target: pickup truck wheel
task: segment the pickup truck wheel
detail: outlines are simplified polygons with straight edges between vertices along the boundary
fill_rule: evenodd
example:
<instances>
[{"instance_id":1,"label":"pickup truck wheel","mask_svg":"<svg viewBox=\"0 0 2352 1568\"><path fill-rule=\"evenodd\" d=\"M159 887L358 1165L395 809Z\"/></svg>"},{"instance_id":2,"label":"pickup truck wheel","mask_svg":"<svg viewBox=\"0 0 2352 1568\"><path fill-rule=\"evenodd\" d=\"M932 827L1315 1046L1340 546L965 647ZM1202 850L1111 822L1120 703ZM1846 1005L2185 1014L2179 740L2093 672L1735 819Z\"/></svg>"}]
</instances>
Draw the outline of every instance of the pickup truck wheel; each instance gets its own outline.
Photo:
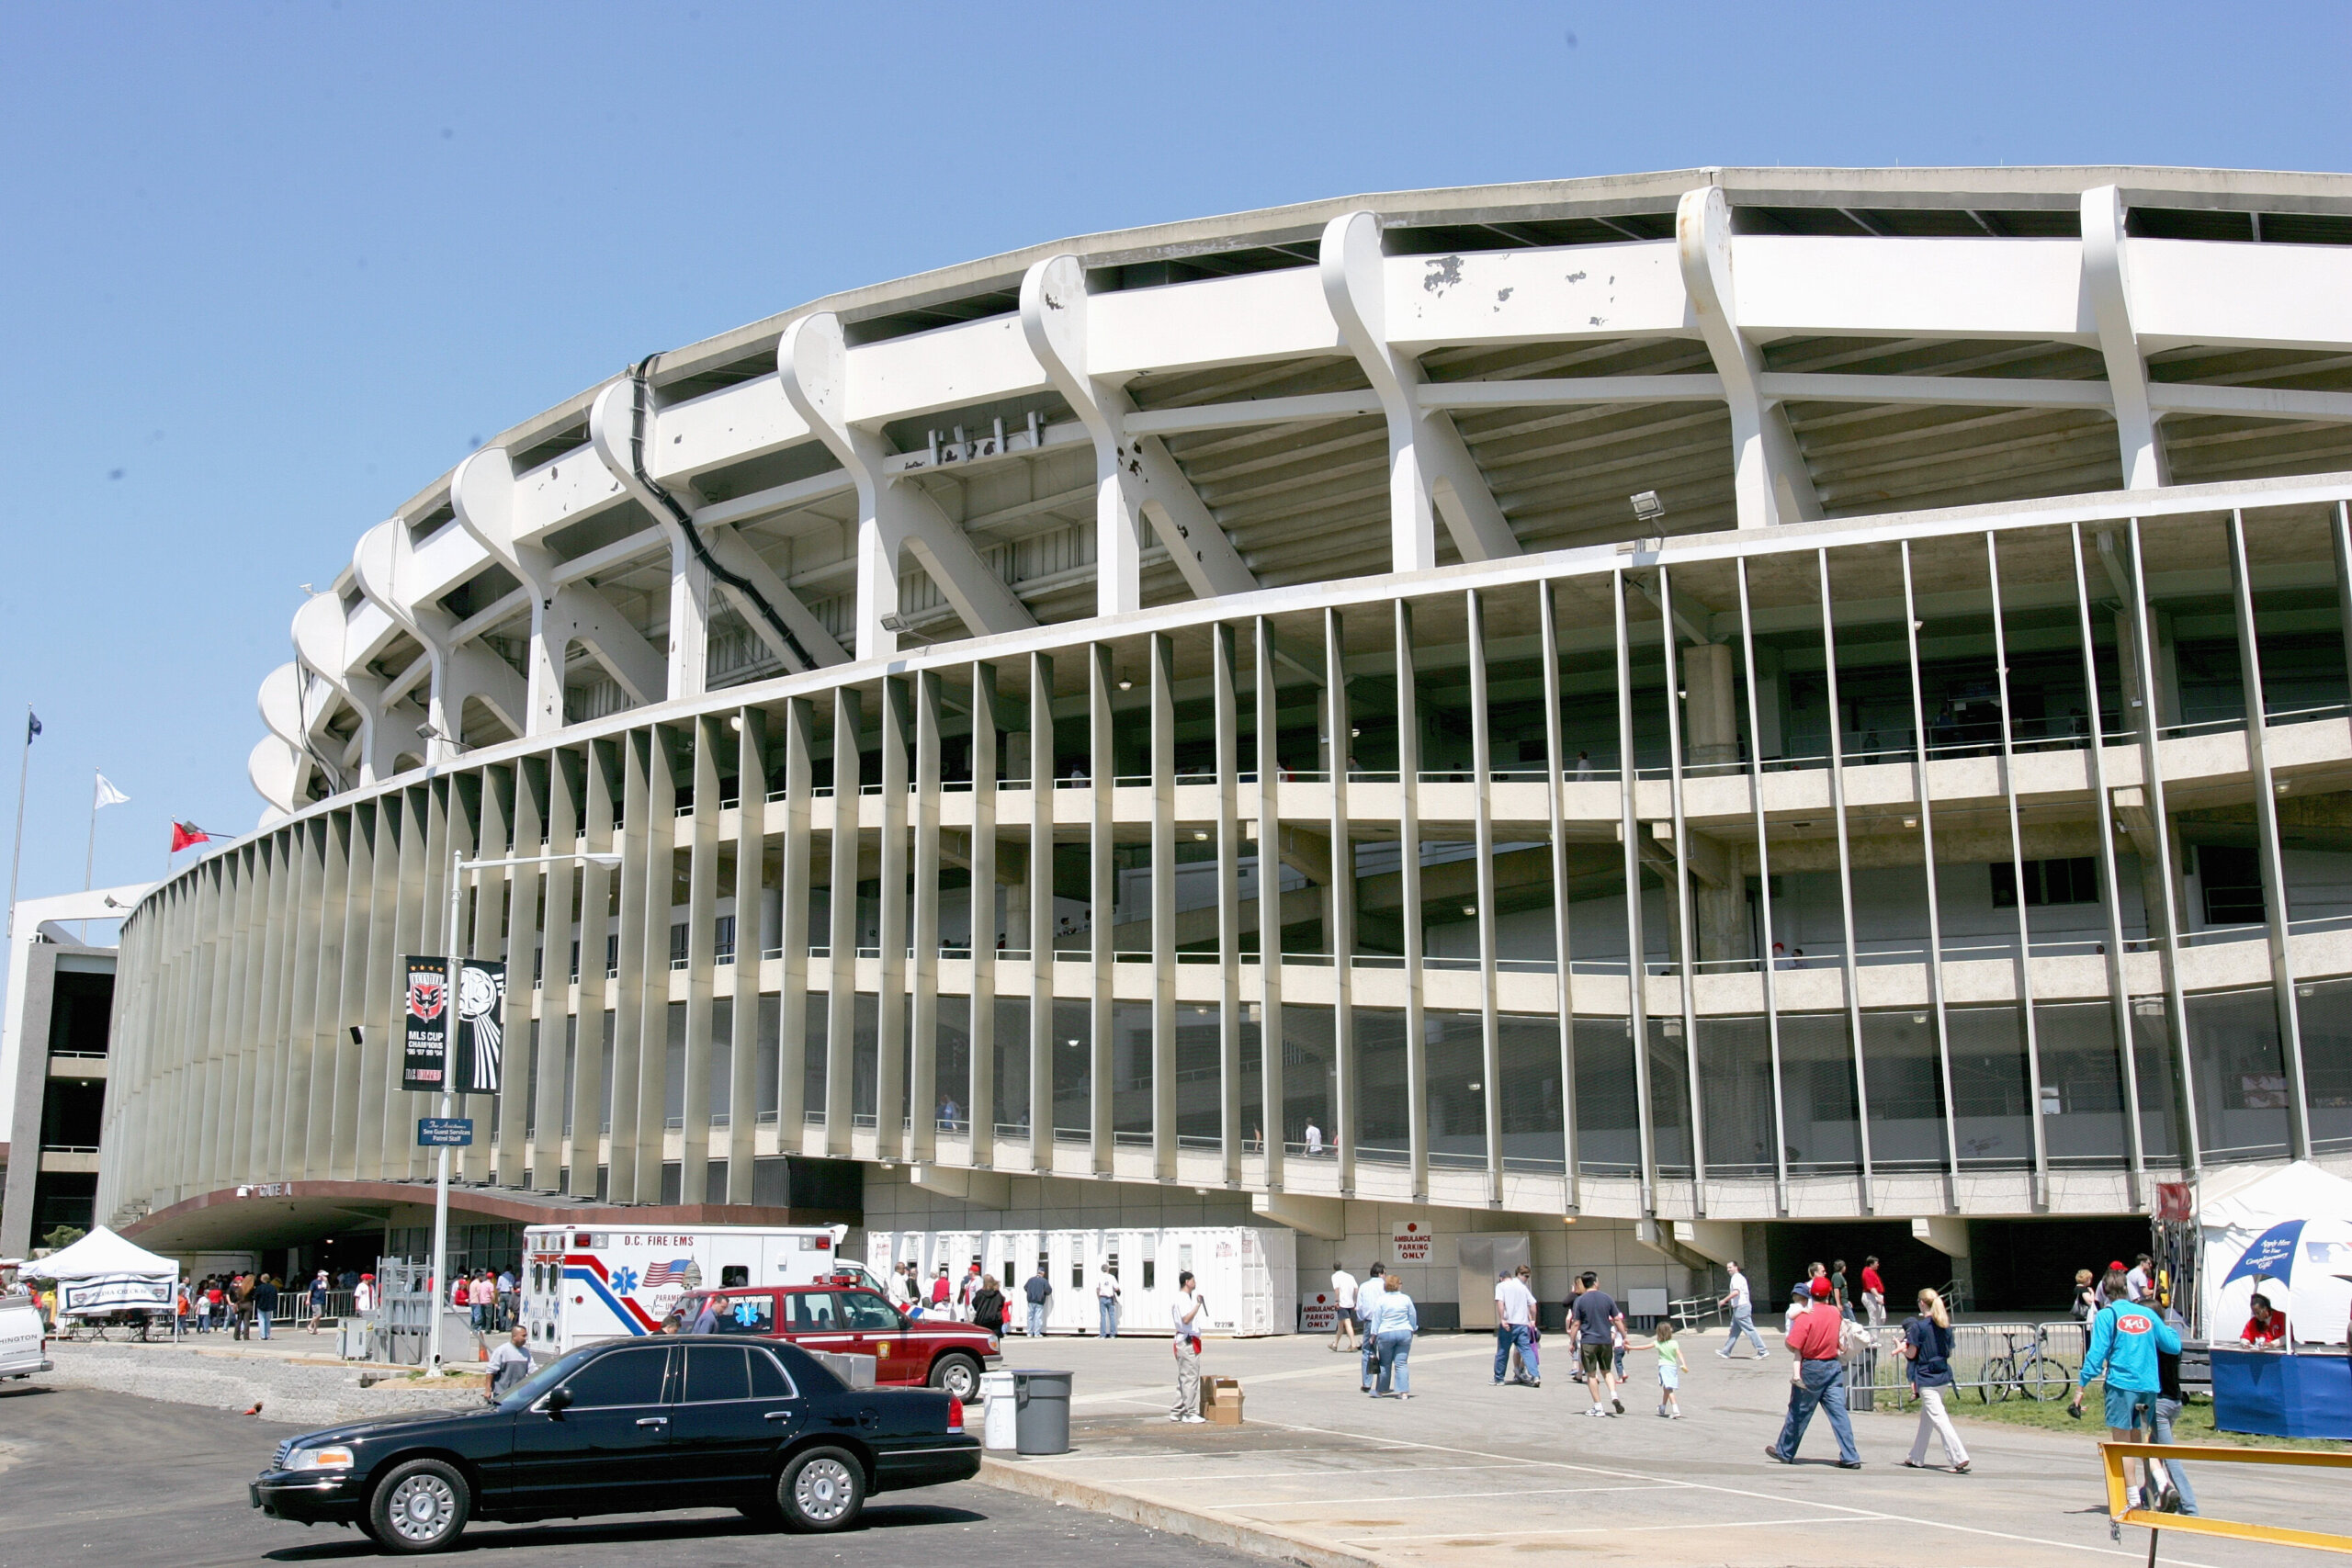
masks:
<instances>
[{"instance_id":1,"label":"pickup truck wheel","mask_svg":"<svg viewBox=\"0 0 2352 1568\"><path fill-rule=\"evenodd\" d=\"M843 1529L856 1518L864 1503L865 1483L862 1466L854 1455L836 1447L813 1448L796 1455L785 1468L777 1486L776 1500L787 1529L801 1533L823 1533Z\"/></svg>"},{"instance_id":2,"label":"pickup truck wheel","mask_svg":"<svg viewBox=\"0 0 2352 1568\"><path fill-rule=\"evenodd\" d=\"M932 1387L946 1392L961 1402L969 1404L976 1398L981 1371L980 1365L968 1355L961 1352L953 1352L942 1357L933 1369L929 1381Z\"/></svg>"},{"instance_id":3,"label":"pickup truck wheel","mask_svg":"<svg viewBox=\"0 0 2352 1568\"><path fill-rule=\"evenodd\" d=\"M441 1460L421 1459L394 1466L376 1485L369 1501L367 1531L390 1552L417 1554L445 1550L454 1545L465 1528L470 1510L470 1490L461 1472Z\"/></svg>"}]
</instances>

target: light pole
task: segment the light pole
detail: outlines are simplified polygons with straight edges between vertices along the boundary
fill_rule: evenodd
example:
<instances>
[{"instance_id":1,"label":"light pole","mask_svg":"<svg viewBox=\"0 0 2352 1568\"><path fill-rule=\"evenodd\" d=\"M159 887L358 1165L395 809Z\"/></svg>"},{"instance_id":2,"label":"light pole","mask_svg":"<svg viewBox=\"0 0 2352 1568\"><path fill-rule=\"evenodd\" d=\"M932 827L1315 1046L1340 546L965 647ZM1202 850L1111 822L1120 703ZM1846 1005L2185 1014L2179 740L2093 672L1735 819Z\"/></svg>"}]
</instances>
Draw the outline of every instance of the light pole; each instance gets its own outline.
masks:
<instances>
[{"instance_id":1,"label":"light pole","mask_svg":"<svg viewBox=\"0 0 2352 1568\"><path fill-rule=\"evenodd\" d=\"M623 857L616 853L574 852L543 856L461 861L453 856L447 899L446 952L448 1021L446 1027L439 1115L446 1122L452 1114L461 961L458 953L462 874L481 870L584 861L610 868L620 866ZM428 1370L436 1373L442 1369L441 1337L443 1300L448 1289L447 1239L451 1146L445 1143L438 1146L435 1221L430 1292L434 1297L429 1313Z\"/></svg>"}]
</instances>

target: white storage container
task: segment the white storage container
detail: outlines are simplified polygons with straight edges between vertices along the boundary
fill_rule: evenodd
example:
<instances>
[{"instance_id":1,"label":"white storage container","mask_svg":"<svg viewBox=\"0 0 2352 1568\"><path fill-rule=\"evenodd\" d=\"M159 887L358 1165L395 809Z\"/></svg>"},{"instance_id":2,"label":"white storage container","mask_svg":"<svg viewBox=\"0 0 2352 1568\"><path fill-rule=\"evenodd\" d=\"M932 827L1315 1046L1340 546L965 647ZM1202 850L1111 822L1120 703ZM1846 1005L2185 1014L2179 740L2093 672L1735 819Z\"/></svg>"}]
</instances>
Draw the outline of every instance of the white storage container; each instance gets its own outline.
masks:
<instances>
[{"instance_id":1,"label":"white storage container","mask_svg":"<svg viewBox=\"0 0 2352 1568\"><path fill-rule=\"evenodd\" d=\"M1008 1322L1017 1337L1026 1323L1025 1286L1043 1256L1053 1287L1046 1325L1050 1334L1094 1334L1100 1325L1095 1284L1102 1263L1115 1258L1121 1288L1120 1331L1143 1336L1169 1336L1178 1278L1186 1269L1193 1272L1209 1308L1208 1333L1260 1337L1295 1332L1297 1292L1295 1232L1280 1227L1194 1227L912 1232L869 1232L868 1256L877 1274L895 1259L919 1258L932 1270L944 1261L958 1280L976 1255L1007 1298Z\"/></svg>"}]
</instances>

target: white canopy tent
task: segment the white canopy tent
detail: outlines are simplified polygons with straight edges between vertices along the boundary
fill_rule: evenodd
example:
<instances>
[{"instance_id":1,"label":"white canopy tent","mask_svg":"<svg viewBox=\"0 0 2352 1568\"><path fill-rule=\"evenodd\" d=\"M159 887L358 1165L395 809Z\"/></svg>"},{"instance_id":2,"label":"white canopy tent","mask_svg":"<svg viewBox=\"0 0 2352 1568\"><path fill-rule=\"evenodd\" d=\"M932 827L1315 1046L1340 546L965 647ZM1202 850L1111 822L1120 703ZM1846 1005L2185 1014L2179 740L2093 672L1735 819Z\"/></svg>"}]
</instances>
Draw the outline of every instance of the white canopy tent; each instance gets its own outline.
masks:
<instances>
[{"instance_id":1,"label":"white canopy tent","mask_svg":"<svg viewBox=\"0 0 2352 1568\"><path fill-rule=\"evenodd\" d=\"M2198 1210L2199 1320L2209 1341L2233 1341L2250 1314L2249 1300L2257 1289L2288 1315L2290 1330L2298 1344L2344 1343L2352 1303L2352 1183L2303 1161L2279 1168L2223 1172L2209 1177L2201 1185Z\"/></svg>"},{"instance_id":2,"label":"white canopy tent","mask_svg":"<svg viewBox=\"0 0 2352 1568\"><path fill-rule=\"evenodd\" d=\"M26 1278L50 1280L57 1283L60 1314L95 1314L133 1310L168 1310L173 1304L180 1269L175 1260L145 1250L105 1226L98 1226L80 1240L56 1253L26 1264L20 1272Z\"/></svg>"}]
</instances>

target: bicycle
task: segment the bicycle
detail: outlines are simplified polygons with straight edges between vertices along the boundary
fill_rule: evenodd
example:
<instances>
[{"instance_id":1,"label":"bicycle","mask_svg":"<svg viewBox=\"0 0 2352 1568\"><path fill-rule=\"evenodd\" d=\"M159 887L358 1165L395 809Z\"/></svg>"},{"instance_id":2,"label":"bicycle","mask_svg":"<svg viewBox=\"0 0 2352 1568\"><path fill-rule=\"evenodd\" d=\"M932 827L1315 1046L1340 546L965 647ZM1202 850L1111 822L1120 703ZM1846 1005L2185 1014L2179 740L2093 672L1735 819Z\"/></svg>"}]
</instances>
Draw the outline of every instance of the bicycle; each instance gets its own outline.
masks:
<instances>
[{"instance_id":1,"label":"bicycle","mask_svg":"<svg viewBox=\"0 0 2352 1568\"><path fill-rule=\"evenodd\" d=\"M2046 1331L2037 1328L2020 1356L2018 1344L2020 1335L2013 1331L2001 1331L2006 1347L2002 1353L1987 1356L1977 1388L1981 1403L1988 1404L2020 1393L2045 1404L2064 1397L2073 1382L2072 1371L2045 1352Z\"/></svg>"}]
</instances>

